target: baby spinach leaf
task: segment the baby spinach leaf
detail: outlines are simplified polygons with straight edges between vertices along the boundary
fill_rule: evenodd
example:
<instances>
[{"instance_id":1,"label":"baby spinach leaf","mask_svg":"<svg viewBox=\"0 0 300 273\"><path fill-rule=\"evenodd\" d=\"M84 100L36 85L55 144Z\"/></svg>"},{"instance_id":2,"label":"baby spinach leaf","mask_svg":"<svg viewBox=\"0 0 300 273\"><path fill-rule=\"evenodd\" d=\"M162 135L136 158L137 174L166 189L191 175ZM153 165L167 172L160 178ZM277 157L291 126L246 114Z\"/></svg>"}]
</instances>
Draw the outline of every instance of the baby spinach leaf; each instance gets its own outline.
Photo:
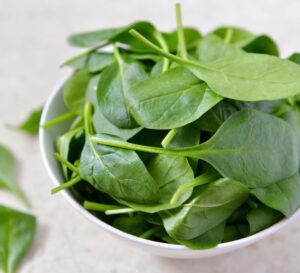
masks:
<instances>
[{"instance_id":1,"label":"baby spinach leaf","mask_svg":"<svg viewBox=\"0 0 300 273\"><path fill-rule=\"evenodd\" d=\"M197 250L200 249L206 249L211 248L216 246L220 243L222 242L224 235L225 222L223 222L210 230L199 236L193 239L189 240L177 240L179 243L191 249Z\"/></svg>"},{"instance_id":2,"label":"baby spinach leaf","mask_svg":"<svg viewBox=\"0 0 300 273\"><path fill-rule=\"evenodd\" d=\"M254 195L264 204L269 207L279 211L287 217L291 216L300 206L300 176L298 172L292 176L267 187L254 189L250 192Z\"/></svg>"},{"instance_id":3,"label":"baby spinach leaf","mask_svg":"<svg viewBox=\"0 0 300 273\"><path fill-rule=\"evenodd\" d=\"M81 33L75 34L69 37L68 41L71 45L79 47L90 47L97 46L100 44L118 42L125 44L130 46L132 50L139 51L139 50L143 51L147 51L136 42L128 33L129 30L133 28L138 30L151 40L155 42L153 35L156 31L154 27L150 22L143 21L133 23L128 26L124 27L113 28Z\"/></svg>"},{"instance_id":4,"label":"baby spinach leaf","mask_svg":"<svg viewBox=\"0 0 300 273\"><path fill-rule=\"evenodd\" d=\"M70 162L70 163L74 163L79 158L85 142L85 134L83 128L81 127L82 128L78 128L71 130L57 138L56 143L58 153L66 160ZM68 180L70 179L72 174L70 170L68 170L66 166L62 164L62 168L65 176Z\"/></svg>"},{"instance_id":5,"label":"baby spinach leaf","mask_svg":"<svg viewBox=\"0 0 300 273\"><path fill-rule=\"evenodd\" d=\"M256 208L252 210L247 214L246 218L248 222L248 228L247 228L240 230L243 234L244 236L248 236L256 233L271 226L276 223L283 218L282 214L277 211L263 205L261 205Z\"/></svg>"},{"instance_id":6,"label":"baby spinach leaf","mask_svg":"<svg viewBox=\"0 0 300 273\"><path fill-rule=\"evenodd\" d=\"M91 104L87 103L85 107L85 120L86 142L81 154L79 170L81 177L92 185L98 190L106 193L115 198L118 198L126 201L139 203L143 204L156 203L159 198L158 186L149 173L143 163L135 152L93 143L91 140L91 135L93 134L93 130L91 126ZM119 139L119 137L99 134L98 136L108 139Z\"/></svg>"},{"instance_id":7,"label":"baby spinach leaf","mask_svg":"<svg viewBox=\"0 0 300 273\"><path fill-rule=\"evenodd\" d=\"M142 235L145 231L151 228L151 225L146 221L142 215L138 214L134 215L121 215L119 216L115 219L114 220L112 225L117 228L121 230L130 234L138 236Z\"/></svg>"},{"instance_id":8,"label":"baby spinach leaf","mask_svg":"<svg viewBox=\"0 0 300 273\"><path fill-rule=\"evenodd\" d=\"M300 64L300 54L299 53L295 53L293 54L290 56L289 56L288 60L289 60L295 63Z\"/></svg>"},{"instance_id":9,"label":"baby spinach leaf","mask_svg":"<svg viewBox=\"0 0 300 273\"><path fill-rule=\"evenodd\" d=\"M12 273L16 272L17 267L29 249L33 241L35 233L36 227L36 220L34 216L2 206L0 206L0 269L5 273Z\"/></svg>"},{"instance_id":10,"label":"baby spinach leaf","mask_svg":"<svg viewBox=\"0 0 300 273\"><path fill-rule=\"evenodd\" d=\"M92 73L98 72L102 70L106 67L112 64L113 60L113 54L108 52L92 52L92 53L85 55L84 55L80 58L71 59L62 65L72 67L76 69L82 69Z\"/></svg>"},{"instance_id":11,"label":"baby spinach leaf","mask_svg":"<svg viewBox=\"0 0 300 273\"><path fill-rule=\"evenodd\" d=\"M180 127L189 123L197 119L213 106L219 102L222 98L213 92L206 84L201 82L187 70L181 67L176 67L165 72L157 76L145 80L133 86L127 93L127 98L132 114L139 124L146 128L155 129L168 129Z\"/></svg>"},{"instance_id":12,"label":"baby spinach leaf","mask_svg":"<svg viewBox=\"0 0 300 273\"><path fill-rule=\"evenodd\" d=\"M184 27L183 30L185 41L185 45L188 51L196 47L202 36L201 35L198 30L194 28L190 28ZM174 31L170 33L162 33L163 36L168 46L170 52L177 52L178 50L178 43L179 45L178 39L177 30Z\"/></svg>"},{"instance_id":13,"label":"baby spinach leaf","mask_svg":"<svg viewBox=\"0 0 300 273\"><path fill-rule=\"evenodd\" d=\"M26 120L16 127L14 126L10 126L9 124L9 127L14 128L16 128L24 132L31 134L37 134L39 130L39 128L40 120L43 109L42 107L33 111L27 116Z\"/></svg>"},{"instance_id":14,"label":"baby spinach leaf","mask_svg":"<svg viewBox=\"0 0 300 273\"><path fill-rule=\"evenodd\" d=\"M226 242L234 241L240 239L242 236L237 226L233 225L227 225L225 228L224 233L223 240L224 244Z\"/></svg>"},{"instance_id":15,"label":"baby spinach leaf","mask_svg":"<svg viewBox=\"0 0 300 273\"><path fill-rule=\"evenodd\" d=\"M297 148L297 142L294 131L289 124L278 118L253 109L245 109L234 114L226 120L213 137L201 144L192 147L182 148L159 148L140 145L119 141L107 140L95 137L92 141L106 145L147 152L198 158L207 162L213 166L222 176L231 178L241 182L251 188L268 186L294 174L298 170L299 158Z\"/></svg>"},{"instance_id":16,"label":"baby spinach leaf","mask_svg":"<svg viewBox=\"0 0 300 273\"><path fill-rule=\"evenodd\" d=\"M213 33L223 39L225 39L226 35L229 31L231 32L230 43L240 48L243 48L246 52L261 53L276 56L280 55L279 54L278 48L275 42L270 37L266 35L262 35L256 36L252 33L244 29L235 27L221 27L213 31Z\"/></svg>"},{"instance_id":17,"label":"baby spinach leaf","mask_svg":"<svg viewBox=\"0 0 300 273\"><path fill-rule=\"evenodd\" d=\"M64 99L65 104L70 111L80 115L82 114L84 106L86 94L88 85L91 78L92 77L90 73L84 70L78 70L69 78L64 87L63 93Z\"/></svg>"},{"instance_id":18,"label":"baby spinach leaf","mask_svg":"<svg viewBox=\"0 0 300 273\"><path fill-rule=\"evenodd\" d=\"M221 96L233 99L245 101L274 100L284 98L298 94L300 89L300 66L287 60L281 59L277 57L261 54L247 53L236 56L222 58L212 62L202 63L194 61L190 61L176 56L166 52L155 45L132 29L130 32L133 36L144 44L171 61L178 63L187 68L196 76L207 83L210 88L216 93Z\"/></svg>"},{"instance_id":19,"label":"baby spinach leaf","mask_svg":"<svg viewBox=\"0 0 300 273\"><path fill-rule=\"evenodd\" d=\"M17 196L25 205L29 206L28 200L15 181L15 172L16 162L15 158L13 154L9 149L2 145L0 145L0 188L5 189L11 192Z\"/></svg>"},{"instance_id":20,"label":"baby spinach leaf","mask_svg":"<svg viewBox=\"0 0 300 273\"><path fill-rule=\"evenodd\" d=\"M97 95L99 106L103 114L109 121L115 125L120 128L127 129L134 128L138 127L138 125L131 115L128 107L126 103L126 95L129 89L138 82L143 80L148 77L143 68L138 62L126 63L117 52L116 54L116 61L110 66L104 70L99 81L97 92Z\"/></svg>"},{"instance_id":21,"label":"baby spinach leaf","mask_svg":"<svg viewBox=\"0 0 300 273\"><path fill-rule=\"evenodd\" d=\"M173 210L165 211L160 212L164 226L169 235L177 240L190 240L196 238L222 223L230 216L232 212L245 202L248 196L249 190L242 184L231 179L223 178L206 185L198 187L191 198L185 203L179 207Z\"/></svg>"},{"instance_id":22,"label":"baby spinach leaf","mask_svg":"<svg viewBox=\"0 0 300 273\"><path fill-rule=\"evenodd\" d=\"M147 168L149 173L158 184L159 192L160 197L157 204L152 204L148 205L138 204L128 202L118 199L119 202L123 204L138 210L150 213L173 208L177 207L190 197L192 193L192 188L188 188L180 197L174 205L170 203L172 197L178 187L192 181L194 178L193 170L191 168L186 158L182 157L163 155L158 155L152 159Z\"/></svg>"}]
</instances>

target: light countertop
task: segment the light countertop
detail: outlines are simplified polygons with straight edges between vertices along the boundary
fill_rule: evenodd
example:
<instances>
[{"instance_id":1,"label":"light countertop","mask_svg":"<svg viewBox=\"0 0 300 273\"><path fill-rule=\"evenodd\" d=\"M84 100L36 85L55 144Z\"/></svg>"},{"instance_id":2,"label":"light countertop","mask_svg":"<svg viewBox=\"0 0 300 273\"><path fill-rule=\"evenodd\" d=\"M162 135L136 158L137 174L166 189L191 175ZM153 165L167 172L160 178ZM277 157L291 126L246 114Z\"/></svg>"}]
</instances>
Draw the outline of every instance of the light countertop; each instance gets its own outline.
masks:
<instances>
[{"instance_id":1,"label":"light countertop","mask_svg":"<svg viewBox=\"0 0 300 273\"><path fill-rule=\"evenodd\" d=\"M51 182L47 175L41 159L37 138L6 129L4 124L15 124L23 120L30 110L43 104L54 86L67 72L58 68L63 61L77 52L66 44L66 38L70 33L105 27L124 25L139 19L148 19L156 23L160 29L169 30L175 28L174 0L159 1L151 0L89 0L85 1L73 0L0 0L0 142L11 148L17 156L19 163L18 171L19 181L32 203L32 211L38 218L38 233L33 248L22 264L18 272L23 273L175 273L183 272L196 273L255 273L299 273L300 247L300 218L296 220L278 233L251 246L223 256L200 260L173 260L154 257L111 236L87 220L71 207L61 195L50 196ZM184 0L182 6L184 24L196 26L205 32L221 24L244 26L257 33L268 33L278 41L284 57L300 49L299 18L300 1L290 0L254 0L250 1L232 0ZM11 195L0 192L0 202L22 209L21 204Z\"/></svg>"}]
</instances>

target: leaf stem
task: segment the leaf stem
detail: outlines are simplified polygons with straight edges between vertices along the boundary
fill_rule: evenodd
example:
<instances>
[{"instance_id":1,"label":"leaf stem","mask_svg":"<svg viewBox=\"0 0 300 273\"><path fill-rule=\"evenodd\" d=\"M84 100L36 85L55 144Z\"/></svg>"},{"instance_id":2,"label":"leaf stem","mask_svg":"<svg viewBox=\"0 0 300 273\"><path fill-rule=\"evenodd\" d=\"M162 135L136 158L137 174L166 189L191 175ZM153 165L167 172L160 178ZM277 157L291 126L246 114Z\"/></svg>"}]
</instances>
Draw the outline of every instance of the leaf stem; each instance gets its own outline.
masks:
<instances>
[{"instance_id":1,"label":"leaf stem","mask_svg":"<svg viewBox=\"0 0 300 273\"><path fill-rule=\"evenodd\" d=\"M224 38L224 42L228 44L230 43L233 35L233 30L232 28L228 28L226 31L225 37Z\"/></svg>"},{"instance_id":2,"label":"leaf stem","mask_svg":"<svg viewBox=\"0 0 300 273\"><path fill-rule=\"evenodd\" d=\"M77 177L72 178L70 181L66 182L65 183L60 185L61 186L56 187L51 190L51 194L54 194L60 191L71 187L81 181L83 179L79 176L75 176Z\"/></svg>"},{"instance_id":3,"label":"leaf stem","mask_svg":"<svg viewBox=\"0 0 300 273\"><path fill-rule=\"evenodd\" d=\"M153 34L154 36L157 40L161 47L164 51L169 52L169 49L167 44L164 38L160 32L156 32ZM162 73L163 72L164 72L168 70L170 62L168 58L164 58L163 61Z\"/></svg>"},{"instance_id":4,"label":"leaf stem","mask_svg":"<svg viewBox=\"0 0 300 273\"><path fill-rule=\"evenodd\" d=\"M141 238L146 239L150 237L157 232L160 231L161 227L155 226L157 227L154 227L148 230L139 236Z\"/></svg>"},{"instance_id":5,"label":"leaf stem","mask_svg":"<svg viewBox=\"0 0 300 273\"><path fill-rule=\"evenodd\" d=\"M78 170L75 166L60 155L60 154L56 152L53 154L54 156L60 163L64 165L73 172L77 174L78 175L79 175L79 171Z\"/></svg>"},{"instance_id":6,"label":"leaf stem","mask_svg":"<svg viewBox=\"0 0 300 273\"><path fill-rule=\"evenodd\" d=\"M88 201L84 201L84 205L83 203L84 208L85 208L89 210L100 211L105 212L103 211L111 210L127 208L127 207L119 205L104 204L95 202Z\"/></svg>"},{"instance_id":7,"label":"leaf stem","mask_svg":"<svg viewBox=\"0 0 300 273\"><path fill-rule=\"evenodd\" d=\"M175 136L177 133L179 129L180 128L173 128L175 129L171 129L164 138L161 143L162 147L166 148Z\"/></svg>"},{"instance_id":8,"label":"leaf stem","mask_svg":"<svg viewBox=\"0 0 300 273\"><path fill-rule=\"evenodd\" d=\"M94 131L91 123L92 117L92 112L93 108L91 103L90 102L86 102L84 109L84 127L87 135L89 136L93 135Z\"/></svg>"},{"instance_id":9,"label":"leaf stem","mask_svg":"<svg viewBox=\"0 0 300 273\"><path fill-rule=\"evenodd\" d=\"M202 185L207 184L216 180L219 176L219 175L215 173L211 174L207 174L205 173L195 178L189 182L178 187L176 191L171 199L170 204L173 205L177 203L181 196L187 189Z\"/></svg>"},{"instance_id":10,"label":"leaf stem","mask_svg":"<svg viewBox=\"0 0 300 273\"><path fill-rule=\"evenodd\" d=\"M179 148L161 148L136 144L116 140L106 139L94 136L92 136L91 139L92 142L104 145L116 147L125 149L138 151L151 153L164 154L169 155L184 156L188 156L193 157L193 155L188 152L183 151L183 149Z\"/></svg>"},{"instance_id":11,"label":"leaf stem","mask_svg":"<svg viewBox=\"0 0 300 273\"><path fill-rule=\"evenodd\" d=\"M153 50L162 56L172 61L182 65L190 65L198 67L212 71L216 71L211 67L207 66L198 62L193 61L184 59L180 57L174 55L170 53L163 50L154 44L134 29L132 29L128 32L139 41Z\"/></svg>"},{"instance_id":12,"label":"leaf stem","mask_svg":"<svg viewBox=\"0 0 300 273\"><path fill-rule=\"evenodd\" d=\"M45 129L58 124L66 121L71 119L77 115L73 112L68 112L66 113L61 115L49 121L42 125L43 128Z\"/></svg>"},{"instance_id":13,"label":"leaf stem","mask_svg":"<svg viewBox=\"0 0 300 273\"><path fill-rule=\"evenodd\" d=\"M107 215L125 214L128 213L137 212L138 210L132 208L128 208L127 207L119 209L114 209L106 210L105 213Z\"/></svg>"},{"instance_id":14,"label":"leaf stem","mask_svg":"<svg viewBox=\"0 0 300 273\"><path fill-rule=\"evenodd\" d=\"M177 30L178 40L179 46L178 55L185 59L189 58L188 57L188 54L186 49L186 45L184 33L183 29L181 11L181 7L180 3L177 3L176 6L176 14Z\"/></svg>"}]
</instances>

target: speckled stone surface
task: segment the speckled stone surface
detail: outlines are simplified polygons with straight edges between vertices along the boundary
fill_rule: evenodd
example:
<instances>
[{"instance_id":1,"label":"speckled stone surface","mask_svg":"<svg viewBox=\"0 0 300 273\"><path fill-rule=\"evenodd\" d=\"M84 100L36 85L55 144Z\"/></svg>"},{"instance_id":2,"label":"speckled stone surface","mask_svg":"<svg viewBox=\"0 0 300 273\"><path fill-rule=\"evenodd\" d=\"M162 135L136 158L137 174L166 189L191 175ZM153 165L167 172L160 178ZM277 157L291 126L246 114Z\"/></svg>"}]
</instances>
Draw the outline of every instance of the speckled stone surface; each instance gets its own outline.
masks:
<instances>
[{"instance_id":1,"label":"speckled stone surface","mask_svg":"<svg viewBox=\"0 0 300 273\"><path fill-rule=\"evenodd\" d=\"M88 30L96 28L122 25L138 19L148 19L156 23L161 29L170 30L175 27L174 5L175 1L167 0L159 1L151 0L88 0L84 1L74 0L0 0L0 141L11 148L17 156L19 162L18 173L20 183L31 200L33 213L37 215L39 224L37 237L33 248L22 264L18 272L23 273L148 273L177 273L181 272L226 273L295 273L300 272L300 218L296 220L277 234L247 248L222 256L207 259L187 261L165 259L152 256L112 237L79 215L60 195L50 196L49 192L52 186L41 160L37 139L5 128L4 124L14 124L22 120L29 110L43 104L56 82L67 72L58 68L59 64L77 51L68 47L65 41L66 36L72 32ZM300 50L299 18L300 1L292 0L254 0L250 1L232 0L184 0L182 6L185 24L197 26L203 31L207 31L221 24L232 24L246 27L257 33L270 33L279 43L284 57L295 51ZM0 202L19 208L23 206L11 195L0 192Z\"/></svg>"}]
</instances>

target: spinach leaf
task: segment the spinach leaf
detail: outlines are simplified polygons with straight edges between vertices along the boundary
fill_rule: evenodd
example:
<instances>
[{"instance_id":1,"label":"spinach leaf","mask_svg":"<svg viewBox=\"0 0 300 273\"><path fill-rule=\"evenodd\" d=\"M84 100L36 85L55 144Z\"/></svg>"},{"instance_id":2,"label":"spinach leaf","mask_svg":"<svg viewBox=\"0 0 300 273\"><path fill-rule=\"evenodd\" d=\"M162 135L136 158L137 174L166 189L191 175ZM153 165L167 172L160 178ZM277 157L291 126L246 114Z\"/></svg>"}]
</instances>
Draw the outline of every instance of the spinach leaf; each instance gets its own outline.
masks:
<instances>
[{"instance_id":1,"label":"spinach leaf","mask_svg":"<svg viewBox=\"0 0 300 273\"><path fill-rule=\"evenodd\" d=\"M223 39L225 39L227 33L231 31L230 43L240 48L242 48L247 52L259 53L271 55L278 56L279 54L278 48L276 44L270 37L266 35L262 35L256 36L252 33L244 29L235 27L221 27L213 31L213 33Z\"/></svg>"},{"instance_id":2,"label":"spinach leaf","mask_svg":"<svg viewBox=\"0 0 300 273\"><path fill-rule=\"evenodd\" d=\"M299 163L299 157L298 152L295 148L298 144L293 130L288 123L278 118L253 109L245 109L234 114L226 120L213 137L204 143L192 147L182 148L159 148L140 145L119 141L109 140L93 137L94 142L116 147L147 152L198 158L207 162L213 166L222 176L231 178L241 182L251 188L264 187L272 184L292 175L297 171Z\"/></svg>"},{"instance_id":3,"label":"spinach leaf","mask_svg":"<svg viewBox=\"0 0 300 273\"><path fill-rule=\"evenodd\" d=\"M63 93L64 99L65 104L70 111L80 115L82 114L84 106L86 94L88 85L91 78L92 77L90 73L84 70L78 70L69 78L64 87Z\"/></svg>"},{"instance_id":4,"label":"spinach leaf","mask_svg":"<svg viewBox=\"0 0 300 273\"><path fill-rule=\"evenodd\" d=\"M58 153L66 160L72 163L73 163L78 159L80 158L81 151L82 151L85 140L85 134L83 129L82 127L80 128L74 129L64 134L57 138L56 143ZM65 165L61 165L65 176L68 181L71 177L72 173Z\"/></svg>"},{"instance_id":5,"label":"spinach leaf","mask_svg":"<svg viewBox=\"0 0 300 273\"><path fill-rule=\"evenodd\" d=\"M33 241L35 233L36 225L36 220L34 216L2 206L0 206L0 269L5 273L12 273L16 272L17 267L26 253L30 247Z\"/></svg>"},{"instance_id":6,"label":"spinach leaf","mask_svg":"<svg viewBox=\"0 0 300 273\"><path fill-rule=\"evenodd\" d=\"M29 206L29 202L24 194L18 186L15 181L15 177L14 173L16 165L16 161L14 156L12 152L9 149L2 145L0 145L0 188L6 189L14 194L27 206Z\"/></svg>"},{"instance_id":7,"label":"spinach leaf","mask_svg":"<svg viewBox=\"0 0 300 273\"><path fill-rule=\"evenodd\" d=\"M128 107L126 103L126 95L129 89L133 86L138 82L143 80L148 77L142 66L138 62L126 63L121 57L116 49L115 53L116 61L112 65L105 69L100 78L97 91L97 95L99 106L104 116L113 124L120 128L127 129L134 128L138 127L138 125L131 115Z\"/></svg>"},{"instance_id":8,"label":"spinach leaf","mask_svg":"<svg viewBox=\"0 0 300 273\"><path fill-rule=\"evenodd\" d=\"M210 230L199 236L193 239L189 240L177 240L179 243L191 249L197 250L198 249L206 249L211 248L216 246L220 243L222 242L224 235L225 222L218 225Z\"/></svg>"},{"instance_id":9,"label":"spinach leaf","mask_svg":"<svg viewBox=\"0 0 300 273\"><path fill-rule=\"evenodd\" d=\"M161 49L134 30L129 32L138 40L145 45L156 51L160 55L187 68L196 76L207 83L210 88L216 93L221 96L233 99L245 101L274 100L293 96L299 93L300 85L300 67L296 64L288 60L281 59L277 57L261 54L247 53L220 59L212 62L202 63L194 61L190 61L171 54Z\"/></svg>"},{"instance_id":10,"label":"spinach leaf","mask_svg":"<svg viewBox=\"0 0 300 273\"><path fill-rule=\"evenodd\" d=\"M224 244L226 242L234 241L240 239L242 236L237 226L233 225L227 225L225 228L224 233L223 240Z\"/></svg>"},{"instance_id":11,"label":"spinach leaf","mask_svg":"<svg viewBox=\"0 0 300 273\"><path fill-rule=\"evenodd\" d=\"M283 218L282 214L277 211L265 206L261 205L256 208L252 210L247 214L246 218L248 222L248 228L247 228L240 230L243 234L245 236L251 235L256 233L271 226L276 223Z\"/></svg>"},{"instance_id":12,"label":"spinach leaf","mask_svg":"<svg viewBox=\"0 0 300 273\"><path fill-rule=\"evenodd\" d=\"M288 57L288 61L289 60L295 63L300 64L300 54L299 53L296 53L292 54L292 55Z\"/></svg>"},{"instance_id":13,"label":"spinach leaf","mask_svg":"<svg viewBox=\"0 0 300 273\"><path fill-rule=\"evenodd\" d=\"M152 159L148 166L148 171L155 181L157 182L159 190L159 195L160 197L157 204L146 205L128 202L118 199L119 202L123 204L138 210L150 213L158 212L159 211L174 208L179 206L191 196L192 192L192 188L188 188L180 197L175 204L171 204L171 199L176 191L178 187L179 187L192 181L194 178L193 170L191 168L186 158L182 157L163 155L158 155Z\"/></svg>"},{"instance_id":14,"label":"spinach leaf","mask_svg":"<svg viewBox=\"0 0 300 273\"><path fill-rule=\"evenodd\" d=\"M133 235L139 236L143 234L146 231L151 228L151 225L146 221L142 215L138 214L134 215L121 215L116 218L113 222L112 225L117 228L123 231Z\"/></svg>"},{"instance_id":15,"label":"spinach leaf","mask_svg":"<svg viewBox=\"0 0 300 273\"><path fill-rule=\"evenodd\" d=\"M62 65L72 67L76 69L86 70L89 72L93 73L98 72L102 70L106 67L112 64L113 60L113 54L108 52L92 52L92 53L85 55L81 56L83 57L71 59Z\"/></svg>"},{"instance_id":16,"label":"spinach leaf","mask_svg":"<svg viewBox=\"0 0 300 273\"><path fill-rule=\"evenodd\" d=\"M251 193L257 197L262 203L271 208L279 211L287 217L291 216L300 206L300 176L298 172L292 176L267 187L261 188L252 189Z\"/></svg>"},{"instance_id":17,"label":"spinach leaf","mask_svg":"<svg viewBox=\"0 0 300 273\"><path fill-rule=\"evenodd\" d=\"M179 207L173 210L165 211L160 212L164 226L169 235L177 240L191 240L205 233L225 221L230 216L232 212L245 202L248 196L249 190L242 184L231 179L223 178L206 185L198 187L191 198L185 203Z\"/></svg>"},{"instance_id":18,"label":"spinach leaf","mask_svg":"<svg viewBox=\"0 0 300 273\"><path fill-rule=\"evenodd\" d=\"M133 86L127 93L127 98L132 114L138 123L144 127L152 129L170 129L180 127L189 123L197 119L213 106L219 102L222 98L213 92L206 84L201 82L187 70L181 67L176 67L165 72L159 75L145 80Z\"/></svg>"},{"instance_id":19,"label":"spinach leaf","mask_svg":"<svg viewBox=\"0 0 300 273\"><path fill-rule=\"evenodd\" d=\"M139 127L131 129L121 129L116 126L113 124L108 120L106 118L103 114L102 111L98 105L97 96L96 91L97 93L97 88L99 80L101 76L100 74L93 76L90 81L88 86L86 98L86 101L90 101L93 105L94 109L94 111L92 119L92 123L96 133L100 134L103 133L118 136L123 139L126 140L133 137L135 135L142 130L142 127Z\"/></svg>"},{"instance_id":20,"label":"spinach leaf","mask_svg":"<svg viewBox=\"0 0 300 273\"><path fill-rule=\"evenodd\" d=\"M79 170L80 176L91 184L97 189L110 195L115 198L118 198L126 201L144 204L155 203L159 198L158 186L148 172L146 168L136 153L132 151L112 147L108 147L104 145L96 144L91 141L91 135L93 134L93 130L91 127L91 104L87 103L85 109L85 120L86 142L81 154ZM98 136L108 139L119 139L118 137L98 134Z\"/></svg>"},{"instance_id":21,"label":"spinach leaf","mask_svg":"<svg viewBox=\"0 0 300 273\"><path fill-rule=\"evenodd\" d=\"M40 120L43 109L42 107L40 108L35 110L31 112L25 120L19 125L16 128L26 133L33 134L37 134L39 130L39 128ZM10 126L8 127L15 128L15 126Z\"/></svg>"}]
</instances>

